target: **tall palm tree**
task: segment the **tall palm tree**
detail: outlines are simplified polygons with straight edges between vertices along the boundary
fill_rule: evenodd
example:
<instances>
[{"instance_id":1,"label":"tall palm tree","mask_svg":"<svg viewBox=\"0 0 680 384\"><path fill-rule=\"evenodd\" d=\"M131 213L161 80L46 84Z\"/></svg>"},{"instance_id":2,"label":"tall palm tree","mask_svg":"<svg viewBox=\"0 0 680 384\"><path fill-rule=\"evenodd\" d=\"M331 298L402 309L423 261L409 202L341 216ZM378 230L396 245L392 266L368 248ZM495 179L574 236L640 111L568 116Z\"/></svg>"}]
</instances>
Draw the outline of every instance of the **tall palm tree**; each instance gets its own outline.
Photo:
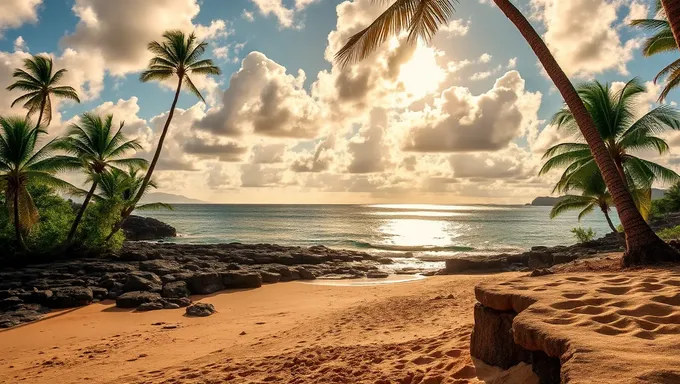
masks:
<instances>
[{"instance_id":1,"label":"tall palm tree","mask_svg":"<svg viewBox=\"0 0 680 384\"><path fill-rule=\"evenodd\" d=\"M663 12L666 16L671 28L672 34L676 43L676 47L680 47L680 0L658 0L661 4Z\"/></svg>"},{"instance_id":2,"label":"tall palm tree","mask_svg":"<svg viewBox=\"0 0 680 384\"><path fill-rule=\"evenodd\" d=\"M660 261L680 260L680 255L658 237L644 220L637 208L632 197L618 173L616 166L599 134L596 125L571 82L559 65L545 43L523 14L508 0L494 0L494 2L510 21L514 24L536 55L568 106L589 147L611 193L626 234L627 250L622 261L626 265L652 263ZM345 65L364 59L391 36L395 36L404 30L408 30L407 42L414 43L421 39L428 41L435 35L441 25L445 23L453 16L455 0L397 0L370 25L350 38L348 42L336 55L336 60ZM373 0L377 4L388 3L388 0Z\"/></svg>"},{"instance_id":3,"label":"tall palm tree","mask_svg":"<svg viewBox=\"0 0 680 384\"><path fill-rule=\"evenodd\" d=\"M603 84L597 81L586 82L577 87L578 92L594 121L620 176L625 182L643 216L647 217L651 204L651 192L652 184L657 181L671 184L680 181L680 176L674 171L653 162L636 157L631 153L637 150L651 149L661 154L668 152L669 147L666 141L655 135L671 129L680 129L680 111L669 105L663 105L653 109L640 118L635 117L635 110L639 99L646 90L638 79L633 79L620 90L615 92L609 83ZM553 116L552 123L559 129L575 133L580 142L562 143L549 148L544 155L546 162L539 173L543 174L557 168L567 167L555 188L558 192L564 192L572 179L583 179L599 172L587 144L583 143L573 114L568 108L564 108Z\"/></svg>"},{"instance_id":4,"label":"tall palm tree","mask_svg":"<svg viewBox=\"0 0 680 384\"><path fill-rule=\"evenodd\" d=\"M663 53L672 52L678 49L678 46L672 32L671 26L666 16L661 0L655 1L655 17L650 19L637 19L631 21L631 25L653 32L653 35L646 39L642 47L643 55L647 57ZM665 78L665 85L659 97L660 102L666 99L669 93L680 84L680 59L674 61L659 72L653 81L657 83L660 79Z\"/></svg>"},{"instance_id":5,"label":"tall palm tree","mask_svg":"<svg viewBox=\"0 0 680 384\"><path fill-rule=\"evenodd\" d=\"M53 74L53 60L48 56L42 55L38 55L24 60L24 66L26 69L17 68L13 73L13 78L19 79L6 88L10 91L19 90L26 92L26 93L14 100L11 106L13 107L19 103L24 103L23 107L28 110L27 117L30 117L37 112L38 116L36 128L46 127L50 124L52 117L52 96L59 98L69 99L80 103L78 95L74 88L70 86L57 86L67 70L63 69L57 71Z\"/></svg>"},{"instance_id":6,"label":"tall palm tree","mask_svg":"<svg viewBox=\"0 0 680 384\"><path fill-rule=\"evenodd\" d=\"M146 160L139 158L128 158L124 157L127 153L143 149L137 140L129 140L122 132L124 125L123 121L117 130L112 128L113 115L108 115L104 118L92 113L84 113L79 122L71 125L66 136L57 143L60 148L72 154L78 160L82 162L83 169L87 175L98 175L112 167L134 167L145 168L149 165ZM90 177L91 186L74 220L66 241L67 246L72 243L79 224L88 205L96 190L99 178Z\"/></svg>"},{"instance_id":7,"label":"tall palm tree","mask_svg":"<svg viewBox=\"0 0 680 384\"><path fill-rule=\"evenodd\" d=\"M154 41L148 44L148 50L156 56L150 60L148 69L142 72L139 80L143 82L156 81L164 81L176 77L177 85L173 101L153 158L140 188L133 200L135 204L140 200L150 181L160 156L168 129L173 118L177 102L183 85L187 87L189 91L198 97L201 101L205 102L204 98L191 80L190 75L221 75L221 70L213 64L212 59L200 59L205 52L207 46L207 42L198 42L194 32L188 36L178 29L164 32L162 42ZM109 238L119 230L125 219L134 211L134 204L124 212L121 222L114 229Z\"/></svg>"},{"instance_id":8,"label":"tall palm tree","mask_svg":"<svg viewBox=\"0 0 680 384\"><path fill-rule=\"evenodd\" d=\"M611 196L606 189L604 181L599 173L596 173L580 179L572 181L571 189L580 191L582 195L567 195L560 199L558 203L554 205L550 213L550 217L554 218L567 211L574 210L580 210L578 217L579 222L585 216L596 209L600 209L603 213L609 226L613 232L618 233L609 215L610 210L613 205L613 201Z\"/></svg>"},{"instance_id":9,"label":"tall palm tree","mask_svg":"<svg viewBox=\"0 0 680 384\"><path fill-rule=\"evenodd\" d=\"M5 196L5 202L15 227L15 233L18 249L24 252L29 251L23 238L38 221L39 215L27 187L30 183L39 183L59 189L72 190L78 190L74 186L56 177L55 174L64 170L76 169L79 165L71 156L55 155L58 148L56 139L49 142L41 148L36 150L37 128L31 128L29 119L15 117L9 118L0 117L0 186Z\"/></svg>"}]
</instances>

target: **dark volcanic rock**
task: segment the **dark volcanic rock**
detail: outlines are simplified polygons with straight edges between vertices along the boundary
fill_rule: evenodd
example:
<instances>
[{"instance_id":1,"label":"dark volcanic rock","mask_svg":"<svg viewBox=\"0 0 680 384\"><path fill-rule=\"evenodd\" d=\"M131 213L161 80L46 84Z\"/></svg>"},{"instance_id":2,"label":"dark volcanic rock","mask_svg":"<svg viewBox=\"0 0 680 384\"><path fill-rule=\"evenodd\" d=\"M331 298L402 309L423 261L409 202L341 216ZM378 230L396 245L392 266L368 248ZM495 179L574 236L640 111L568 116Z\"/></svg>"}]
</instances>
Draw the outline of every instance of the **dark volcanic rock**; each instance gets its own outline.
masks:
<instances>
[{"instance_id":1,"label":"dark volcanic rock","mask_svg":"<svg viewBox=\"0 0 680 384\"><path fill-rule=\"evenodd\" d=\"M220 291L225 289L222 279L219 273L215 272L206 272L204 273L197 273L190 277L187 281L187 285L191 293L204 295L209 294Z\"/></svg>"},{"instance_id":2,"label":"dark volcanic rock","mask_svg":"<svg viewBox=\"0 0 680 384\"><path fill-rule=\"evenodd\" d=\"M387 272L381 271L375 270L377 271L371 271L366 274L366 277L369 278L385 278L389 277L389 274Z\"/></svg>"},{"instance_id":3,"label":"dark volcanic rock","mask_svg":"<svg viewBox=\"0 0 680 384\"><path fill-rule=\"evenodd\" d=\"M48 303L51 308L70 308L82 306L90 304L94 299L92 290L90 288L82 287L62 287L60 288L54 288L52 291L53 294Z\"/></svg>"},{"instance_id":4,"label":"dark volcanic rock","mask_svg":"<svg viewBox=\"0 0 680 384\"><path fill-rule=\"evenodd\" d=\"M445 274L446 273L477 272L496 272L501 271L508 267L507 260L502 258L480 257L476 257L474 258L459 258L446 260Z\"/></svg>"},{"instance_id":5,"label":"dark volcanic rock","mask_svg":"<svg viewBox=\"0 0 680 384\"><path fill-rule=\"evenodd\" d=\"M237 271L233 272L222 272L221 275L224 287L231 289L248 288L257 288L261 287L263 281L261 275L255 272L244 272Z\"/></svg>"},{"instance_id":6,"label":"dark volcanic rock","mask_svg":"<svg viewBox=\"0 0 680 384\"><path fill-rule=\"evenodd\" d=\"M175 282L170 282L164 285L162 291L162 296L166 298L178 298L187 297L191 294L187 286L186 282L182 281L173 281Z\"/></svg>"},{"instance_id":7,"label":"dark volcanic rock","mask_svg":"<svg viewBox=\"0 0 680 384\"><path fill-rule=\"evenodd\" d=\"M16 296L14 296L1 300L0 301L0 310L4 310L13 308L18 306L24 303L20 298Z\"/></svg>"},{"instance_id":8,"label":"dark volcanic rock","mask_svg":"<svg viewBox=\"0 0 680 384\"><path fill-rule=\"evenodd\" d=\"M152 218L136 216L132 215L126 220L122 228L125 234L126 239L131 241L148 240L156 240L171 237L176 237L176 229L173 227L158 220Z\"/></svg>"},{"instance_id":9,"label":"dark volcanic rock","mask_svg":"<svg viewBox=\"0 0 680 384\"><path fill-rule=\"evenodd\" d=\"M268 284L273 283L277 283L281 280L281 276L279 273L264 271L260 271L257 273L259 273L262 279L263 283L267 283Z\"/></svg>"},{"instance_id":10,"label":"dark volcanic rock","mask_svg":"<svg viewBox=\"0 0 680 384\"><path fill-rule=\"evenodd\" d=\"M0 313L0 328L9 328L20 324L37 320L41 318L50 311L49 308L36 304L21 304L16 306L11 310Z\"/></svg>"},{"instance_id":11,"label":"dark volcanic rock","mask_svg":"<svg viewBox=\"0 0 680 384\"><path fill-rule=\"evenodd\" d=\"M136 271L127 275L127 278L124 284L123 289L124 292L141 291L146 291L157 292L162 289L162 281L156 274L149 272Z\"/></svg>"},{"instance_id":12,"label":"dark volcanic rock","mask_svg":"<svg viewBox=\"0 0 680 384\"><path fill-rule=\"evenodd\" d=\"M160 260L154 260L144 261L140 263L140 270L144 271L148 271L153 273L159 276L170 274L181 271L182 267L178 262L169 260Z\"/></svg>"},{"instance_id":13,"label":"dark volcanic rock","mask_svg":"<svg viewBox=\"0 0 680 384\"><path fill-rule=\"evenodd\" d=\"M184 297L186 298L165 298L164 301L170 303L172 303L178 305L178 307L185 307L190 306L192 302L191 299Z\"/></svg>"},{"instance_id":14,"label":"dark volcanic rock","mask_svg":"<svg viewBox=\"0 0 680 384\"><path fill-rule=\"evenodd\" d=\"M312 280L316 279L316 277L312 272L305 268L301 267L297 267L296 270L300 276L300 279L305 280Z\"/></svg>"},{"instance_id":15,"label":"dark volcanic rock","mask_svg":"<svg viewBox=\"0 0 680 384\"><path fill-rule=\"evenodd\" d=\"M161 297L159 293L145 292L127 292L117 297L116 302L116 306L119 308L136 308L145 303L160 301Z\"/></svg>"},{"instance_id":16,"label":"dark volcanic rock","mask_svg":"<svg viewBox=\"0 0 680 384\"><path fill-rule=\"evenodd\" d=\"M204 303L197 303L186 308L186 315L190 316L199 317L204 317L209 316L217 312L212 304Z\"/></svg>"},{"instance_id":17,"label":"dark volcanic rock","mask_svg":"<svg viewBox=\"0 0 680 384\"><path fill-rule=\"evenodd\" d=\"M164 304L158 301L154 302L150 302L144 303L140 305L136 308L136 311L144 312L145 311L159 310L164 309Z\"/></svg>"}]
</instances>

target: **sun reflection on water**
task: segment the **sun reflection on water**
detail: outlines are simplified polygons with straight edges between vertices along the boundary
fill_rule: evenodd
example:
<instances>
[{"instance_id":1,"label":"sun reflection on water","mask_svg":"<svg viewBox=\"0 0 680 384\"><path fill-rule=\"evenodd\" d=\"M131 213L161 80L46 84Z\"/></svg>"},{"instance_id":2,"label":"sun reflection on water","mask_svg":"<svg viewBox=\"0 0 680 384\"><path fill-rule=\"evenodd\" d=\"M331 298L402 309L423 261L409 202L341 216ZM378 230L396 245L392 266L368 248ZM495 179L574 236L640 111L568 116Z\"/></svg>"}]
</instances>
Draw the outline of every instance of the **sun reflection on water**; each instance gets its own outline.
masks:
<instances>
[{"instance_id":1,"label":"sun reflection on water","mask_svg":"<svg viewBox=\"0 0 680 384\"><path fill-rule=\"evenodd\" d=\"M386 221L378 228L384 237L383 243L387 245L393 245L406 247L413 246L418 246L445 247L451 245L453 241L458 235L455 228L445 221L433 220L403 219L391 219Z\"/></svg>"}]
</instances>

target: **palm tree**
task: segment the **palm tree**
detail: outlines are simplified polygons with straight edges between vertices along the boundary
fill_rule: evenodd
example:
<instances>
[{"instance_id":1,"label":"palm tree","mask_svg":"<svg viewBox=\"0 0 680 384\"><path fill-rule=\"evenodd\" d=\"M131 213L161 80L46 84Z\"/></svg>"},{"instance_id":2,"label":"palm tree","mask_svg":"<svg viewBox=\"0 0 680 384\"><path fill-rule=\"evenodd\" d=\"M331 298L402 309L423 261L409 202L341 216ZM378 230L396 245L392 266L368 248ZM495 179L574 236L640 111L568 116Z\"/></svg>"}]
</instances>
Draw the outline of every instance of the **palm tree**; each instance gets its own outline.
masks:
<instances>
[{"instance_id":1,"label":"palm tree","mask_svg":"<svg viewBox=\"0 0 680 384\"><path fill-rule=\"evenodd\" d=\"M657 236L641 216L604 143L598 132L596 125L571 82L559 65L540 36L520 11L508 0L493 0L497 6L516 27L532 49L564 99L574 116L574 120L580 129L611 194L626 233L627 249L623 259L624 265L653 263L661 261L673 261L680 260L680 255ZM420 38L428 41L435 35L441 25L445 23L453 16L455 0L397 0L370 25L350 38L348 42L336 55L336 60L342 64L347 65L364 59L389 38L407 30L408 34L407 42L416 43ZM373 0L377 4L386 3L388 0ZM680 7L676 10L680 13Z\"/></svg>"},{"instance_id":2,"label":"palm tree","mask_svg":"<svg viewBox=\"0 0 680 384\"><path fill-rule=\"evenodd\" d=\"M580 179L572 181L571 189L581 191L581 195L567 195L560 199L558 203L554 205L550 213L551 219L567 211L574 210L581 210L578 216L579 221L586 215L592 212L597 208L603 212L609 226L613 232L618 233L609 215L609 211L613 205L613 201L611 196L606 189L604 181L599 173L596 173Z\"/></svg>"},{"instance_id":3,"label":"palm tree","mask_svg":"<svg viewBox=\"0 0 680 384\"><path fill-rule=\"evenodd\" d=\"M37 111L38 116L36 128L40 128L43 124L45 128L50 124L52 116L52 96L67 99L73 100L80 103L78 95L74 88L70 86L58 86L58 84L68 70L64 69L56 71L53 75L53 60L48 56L42 55L38 55L24 60L24 66L26 70L18 68L13 72L13 76L17 81L6 88L10 91L19 90L26 92L25 94L15 99L11 105L13 107L18 103L24 103L23 107L28 110L27 118L33 116Z\"/></svg>"},{"instance_id":4,"label":"palm tree","mask_svg":"<svg viewBox=\"0 0 680 384\"><path fill-rule=\"evenodd\" d=\"M139 158L123 158L125 154L131 151L142 150L141 146L137 140L129 140L122 132L124 125L123 121L117 130L112 129L113 115L108 115L104 118L92 113L84 113L80 122L71 125L65 138L61 139L57 144L60 148L72 154L76 159L81 161L84 171L89 175L99 175L109 168L118 166L127 167L131 166L145 168L149 165L146 160ZM66 241L67 246L72 243L79 224L90 201L96 190L99 178L90 176L91 186L74 220Z\"/></svg>"},{"instance_id":5,"label":"palm tree","mask_svg":"<svg viewBox=\"0 0 680 384\"><path fill-rule=\"evenodd\" d=\"M30 183L37 183L64 190L78 190L74 186L54 176L58 172L77 168L79 164L71 156L54 155L58 148L57 139L51 141L36 151L37 128L31 128L29 120L17 117L7 118L0 117L0 186L5 195L5 202L14 224L16 240L19 250L27 253L28 249L24 241L24 237L38 221L39 215L27 187Z\"/></svg>"},{"instance_id":6,"label":"palm tree","mask_svg":"<svg viewBox=\"0 0 680 384\"><path fill-rule=\"evenodd\" d=\"M134 205L134 209L139 210L173 209L172 205L161 203L152 203L137 205L133 203L134 198L139 191L144 179L139 173L140 168L130 167L127 172L121 170L117 168L113 168L98 175L99 179L98 188L98 193L92 197L99 203L116 200L122 202L123 208L121 215L130 207ZM158 188L153 179L147 185L147 190L150 188Z\"/></svg>"},{"instance_id":7,"label":"palm tree","mask_svg":"<svg viewBox=\"0 0 680 384\"><path fill-rule=\"evenodd\" d=\"M651 204L651 192L652 184L657 181L671 184L680 181L680 176L674 171L653 162L636 157L631 153L637 150L651 149L661 154L668 152L669 147L666 141L655 135L671 129L680 129L680 111L669 105L663 105L653 109L640 118L636 118L635 111L638 100L646 90L638 79L633 79L617 92L612 89L610 84L603 84L597 81L586 82L578 86L578 92L594 121L620 176L625 182L643 216L647 218ZM582 142L563 143L553 146L545 152L543 158L548 159L538 174L544 174L554 169L567 166L555 188L558 192L565 192L571 179L583 179L599 172L588 146ZM580 135L573 115L568 108L564 108L553 116L552 122L557 128Z\"/></svg>"},{"instance_id":8,"label":"palm tree","mask_svg":"<svg viewBox=\"0 0 680 384\"><path fill-rule=\"evenodd\" d=\"M191 80L190 75L221 75L221 70L213 64L212 59L200 59L207 47L207 42L198 42L194 32L187 37L181 30L170 30L163 34L163 42L154 41L148 44L148 50L155 55L150 61L147 69L140 76L140 81L144 82L155 81L164 81L176 77L178 81L174 98L153 158L141 186L133 200L134 204L125 211L119 224L115 227L109 238L119 230L125 219L134 211L134 206L140 199L150 181L160 156L165 138L173 116L183 84L204 103L204 98Z\"/></svg>"},{"instance_id":9,"label":"palm tree","mask_svg":"<svg viewBox=\"0 0 680 384\"><path fill-rule=\"evenodd\" d=\"M649 19L637 19L631 21L631 25L653 32L652 36L646 39L642 47L643 55L647 57L663 53L672 52L678 49L670 24L666 16L661 0L655 1L655 18ZM654 80L655 84L664 77L666 80L666 84L659 97L660 102L666 99L669 93L680 84L680 59L673 62L661 70Z\"/></svg>"},{"instance_id":10,"label":"palm tree","mask_svg":"<svg viewBox=\"0 0 680 384\"><path fill-rule=\"evenodd\" d=\"M676 47L680 47L680 0L657 0L657 6L659 2L662 7L657 7L657 10L663 9L663 13L665 14L669 24L673 36L676 43Z\"/></svg>"}]
</instances>

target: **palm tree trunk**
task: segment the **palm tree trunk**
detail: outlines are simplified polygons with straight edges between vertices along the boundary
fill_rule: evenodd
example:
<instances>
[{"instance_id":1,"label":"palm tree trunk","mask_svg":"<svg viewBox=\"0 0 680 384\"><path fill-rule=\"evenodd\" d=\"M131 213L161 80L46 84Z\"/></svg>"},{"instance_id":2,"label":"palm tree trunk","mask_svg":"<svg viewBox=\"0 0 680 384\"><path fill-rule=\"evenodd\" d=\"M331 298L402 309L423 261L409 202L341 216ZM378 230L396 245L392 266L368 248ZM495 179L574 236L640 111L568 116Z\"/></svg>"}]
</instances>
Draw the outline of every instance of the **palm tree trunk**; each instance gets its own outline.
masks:
<instances>
[{"instance_id":1,"label":"palm tree trunk","mask_svg":"<svg viewBox=\"0 0 680 384\"><path fill-rule=\"evenodd\" d=\"M95 179L92 184L92 186L87 195L77 214L76 218L75 218L67 238L66 243L66 247L69 247L72 243L78 227L80 222L89 203L95 191L98 184L97 180Z\"/></svg>"},{"instance_id":2,"label":"palm tree trunk","mask_svg":"<svg viewBox=\"0 0 680 384\"><path fill-rule=\"evenodd\" d=\"M661 0L662 5L670 25L674 37L677 45L680 47L680 0Z\"/></svg>"},{"instance_id":3,"label":"palm tree trunk","mask_svg":"<svg viewBox=\"0 0 680 384\"><path fill-rule=\"evenodd\" d=\"M591 151L612 196L626 235L627 249L623 259L623 265L655 263L661 261L675 261L680 260L680 255L658 237L644 220L636 207L632 198L624 182L619 175L617 168L604 143L592 119L571 82L559 65L540 36L520 11L508 0L494 0L495 3L517 28L535 53L539 60L561 94L572 113ZM680 0L672 0L675 4Z\"/></svg>"},{"instance_id":4,"label":"palm tree trunk","mask_svg":"<svg viewBox=\"0 0 680 384\"><path fill-rule=\"evenodd\" d=\"M45 96L41 102L41 104L39 114L35 129L36 129L36 132L40 127L41 121L42 119L45 106L46 102L46 100ZM37 136L37 131L36 134Z\"/></svg>"},{"instance_id":5,"label":"palm tree trunk","mask_svg":"<svg viewBox=\"0 0 680 384\"><path fill-rule=\"evenodd\" d=\"M14 216L15 232L18 248L19 246L20 251L24 252L28 252L28 249L24 241L23 236L21 229L19 215L19 191L17 190L14 194L14 205L13 210Z\"/></svg>"},{"instance_id":6,"label":"palm tree trunk","mask_svg":"<svg viewBox=\"0 0 680 384\"><path fill-rule=\"evenodd\" d=\"M106 239L107 242L118 232L137 204L144 194L149 183L160 156L165 138L167 134L170 124L173 118L176 107L181 90L183 78L183 75L180 74L176 91L172 105L157 146L156 151L140 188L137 194L134 198L130 207L124 211L122 219L114 226L110 235Z\"/></svg>"}]
</instances>

